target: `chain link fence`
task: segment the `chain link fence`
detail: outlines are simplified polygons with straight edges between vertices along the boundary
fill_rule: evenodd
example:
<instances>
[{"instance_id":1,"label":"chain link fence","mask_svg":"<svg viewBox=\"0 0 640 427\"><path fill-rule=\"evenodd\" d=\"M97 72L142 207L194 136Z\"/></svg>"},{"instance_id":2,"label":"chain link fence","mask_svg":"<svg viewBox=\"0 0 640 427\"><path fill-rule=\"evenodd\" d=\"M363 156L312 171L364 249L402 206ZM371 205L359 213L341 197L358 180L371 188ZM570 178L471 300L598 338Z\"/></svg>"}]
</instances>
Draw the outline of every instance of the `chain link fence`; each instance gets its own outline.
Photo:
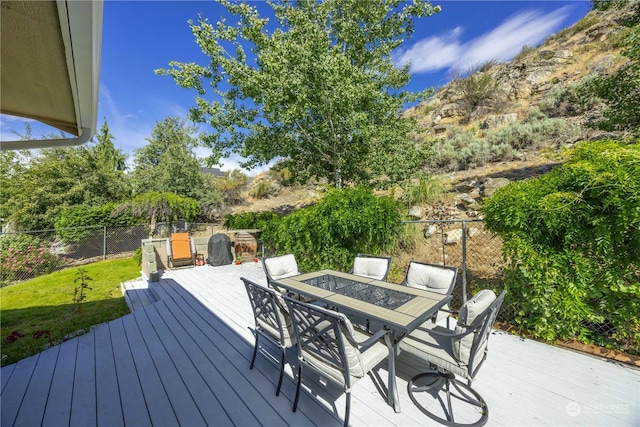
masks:
<instances>
[{"instance_id":1,"label":"chain link fence","mask_svg":"<svg viewBox=\"0 0 640 427\"><path fill-rule=\"evenodd\" d=\"M401 248L394 256L395 271L391 281L398 283L404 277L408 265L411 260L458 267L457 281L450 306L455 310L459 309L465 301L478 291L484 289L494 290L496 294L504 289L504 273L505 263L502 253L503 242L500 237L485 229L484 224L481 220L426 220L424 221L406 221L405 226L405 248ZM632 354L638 354L640 343L632 337L613 337L614 330L608 322L595 323L584 320L583 325L592 333L591 337L600 344L624 350ZM508 326L516 326L516 307L509 305L508 299L502 306L497 320ZM637 319L630 318L628 323L631 327Z\"/></svg>"},{"instance_id":2,"label":"chain link fence","mask_svg":"<svg viewBox=\"0 0 640 427\"><path fill-rule=\"evenodd\" d=\"M168 237L172 231L187 231L197 237L208 237L216 233L228 231L220 224L196 223L183 222L171 225L157 224L151 237L149 226L142 225L117 227L83 227L64 229L1 233L0 238L0 287L22 281L68 267L106 259L130 256L141 246L141 240L149 237L160 238ZM471 296L481 289L493 289L496 293L504 289L503 276L504 262L502 254L502 239L485 229L482 220L423 220L405 222L405 232L393 257L393 263L389 278L391 282L400 283L406 274L406 268L411 260L458 267L458 277L450 307L457 309ZM498 320L507 324L516 325L514 308L505 303L502 307ZM595 326L594 332L603 336L611 333L604 324ZM263 243L258 239L260 249Z\"/></svg>"},{"instance_id":3,"label":"chain link fence","mask_svg":"<svg viewBox=\"0 0 640 427\"><path fill-rule=\"evenodd\" d=\"M485 229L482 220L424 220L405 222L405 243L401 242L401 249L394 258L395 267L392 276L398 282L404 277L409 262L413 260L423 262L458 267L457 281L451 305L452 309L459 309L466 300L481 289L491 289L499 291L503 288L502 275L504 264L502 256L502 239ZM513 317L504 304L500 315L505 319Z\"/></svg>"},{"instance_id":4,"label":"chain link fence","mask_svg":"<svg viewBox=\"0 0 640 427\"><path fill-rule=\"evenodd\" d=\"M0 285L5 286L9 284L26 280L71 266L80 265L109 258L115 258L131 255L140 245L141 239L148 237L148 227L139 225L135 226L107 227L102 226L92 227L79 227L54 230L45 230L10 232L0 234Z\"/></svg>"},{"instance_id":5,"label":"chain link fence","mask_svg":"<svg viewBox=\"0 0 640 427\"><path fill-rule=\"evenodd\" d=\"M208 236L225 230L220 224L202 223L189 223L179 221L171 225L163 223L156 224L152 234L149 225L140 225L109 227L103 226L63 228L52 230L41 230L0 233L0 287L29 279L65 268L111 258L119 258L133 255L133 252L141 246L141 240L151 237L158 238L168 238L173 231L187 231L195 236Z\"/></svg>"}]
</instances>

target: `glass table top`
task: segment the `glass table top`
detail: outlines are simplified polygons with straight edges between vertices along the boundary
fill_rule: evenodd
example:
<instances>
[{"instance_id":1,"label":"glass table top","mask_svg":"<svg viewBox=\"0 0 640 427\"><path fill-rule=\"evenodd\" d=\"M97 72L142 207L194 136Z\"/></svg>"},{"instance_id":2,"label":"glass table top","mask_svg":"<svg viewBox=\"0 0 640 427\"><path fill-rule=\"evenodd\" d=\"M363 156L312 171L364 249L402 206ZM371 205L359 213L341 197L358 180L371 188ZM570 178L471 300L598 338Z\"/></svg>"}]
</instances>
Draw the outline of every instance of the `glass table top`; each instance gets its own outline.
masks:
<instances>
[{"instance_id":1,"label":"glass table top","mask_svg":"<svg viewBox=\"0 0 640 427\"><path fill-rule=\"evenodd\" d=\"M414 295L395 290L390 289L367 283L342 277L327 274L312 278L303 280L303 283L342 295L389 309L395 309L414 298Z\"/></svg>"}]
</instances>

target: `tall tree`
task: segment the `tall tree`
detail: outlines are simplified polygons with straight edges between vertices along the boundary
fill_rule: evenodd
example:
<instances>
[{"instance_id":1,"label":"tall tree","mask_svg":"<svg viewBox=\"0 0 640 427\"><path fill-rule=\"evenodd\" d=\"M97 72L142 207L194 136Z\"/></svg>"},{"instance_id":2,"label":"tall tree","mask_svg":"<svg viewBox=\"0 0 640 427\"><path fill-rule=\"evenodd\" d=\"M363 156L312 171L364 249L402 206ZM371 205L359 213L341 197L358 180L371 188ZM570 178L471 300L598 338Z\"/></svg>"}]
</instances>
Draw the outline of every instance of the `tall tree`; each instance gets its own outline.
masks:
<instances>
[{"instance_id":1,"label":"tall tree","mask_svg":"<svg viewBox=\"0 0 640 427\"><path fill-rule=\"evenodd\" d=\"M413 94L403 90L410 77L408 65L398 70L393 64L391 52L412 35L416 19L434 14L440 9L420 0L328 0L320 3L314 0L267 1L278 23L274 28L253 4L218 0L238 21L229 25L223 19L214 26L201 16L198 23L189 22L197 43L211 60L208 65L171 61L169 69L155 70L159 74L172 76L180 87L197 89L196 107L190 109L193 122L208 123L215 130L203 139L212 150L209 163L216 163L223 157L236 153L247 159L243 166L252 167L279 158L287 159L292 165L291 170L301 179L314 175L327 178L339 186L342 181L368 182L370 178L385 175L390 180L399 179L421 162L419 151L409 138L413 123L398 114L402 106L427 94ZM403 156L403 161L385 162L389 156Z\"/></svg>"},{"instance_id":2,"label":"tall tree","mask_svg":"<svg viewBox=\"0 0 640 427\"><path fill-rule=\"evenodd\" d=\"M16 228L26 230L53 229L56 217L67 207L82 205L89 206L97 206L111 202L117 202L130 196L130 188L125 175L118 165L124 165L126 157L121 151L114 148L111 142L112 137L105 122L98 137L98 143L94 146L69 147L45 149L39 151L3 152L0 158L0 172L2 188L0 192L0 216ZM28 127L26 134L21 136L25 139L32 138ZM56 138L60 135L44 135L43 138Z\"/></svg>"},{"instance_id":3,"label":"tall tree","mask_svg":"<svg viewBox=\"0 0 640 427\"><path fill-rule=\"evenodd\" d=\"M112 201L117 201L127 198L131 195L131 186L128 177L125 173L127 156L121 149L116 148L113 142L115 138L111 133L106 118L99 132L96 136L97 143L90 148L91 160L96 166L96 174L87 177L87 185L91 184L95 186L96 190L100 189L104 193L105 199Z\"/></svg>"},{"instance_id":4,"label":"tall tree","mask_svg":"<svg viewBox=\"0 0 640 427\"><path fill-rule=\"evenodd\" d=\"M134 163L135 167L133 177L136 194L151 192L167 192L186 197L198 198L205 184L204 178L200 170L200 164L193 151L197 144L197 139L192 136L196 131L194 127L186 125L185 120L174 117L168 117L156 123L148 140L149 144L135 151L134 156Z\"/></svg>"},{"instance_id":5,"label":"tall tree","mask_svg":"<svg viewBox=\"0 0 640 427\"><path fill-rule=\"evenodd\" d=\"M125 171L126 165L127 155L123 153L121 149L117 149L114 144L115 137L112 135L106 119L106 117L100 130L96 137L97 143L92 150L95 152L96 159L101 167L110 171Z\"/></svg>"}]
</instances>

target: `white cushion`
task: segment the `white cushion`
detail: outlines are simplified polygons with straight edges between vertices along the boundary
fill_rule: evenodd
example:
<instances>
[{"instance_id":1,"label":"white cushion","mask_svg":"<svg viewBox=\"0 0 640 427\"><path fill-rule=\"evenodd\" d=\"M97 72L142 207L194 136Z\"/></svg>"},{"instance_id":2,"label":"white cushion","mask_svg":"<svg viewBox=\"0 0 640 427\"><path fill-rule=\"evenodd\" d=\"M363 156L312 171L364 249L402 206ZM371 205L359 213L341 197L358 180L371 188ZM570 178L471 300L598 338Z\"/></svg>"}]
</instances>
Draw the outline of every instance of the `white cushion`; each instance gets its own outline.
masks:
<instances>
[{"instance_id":1,"label":"white cushion","mask_svg":"<svg viewBox=\"0 0 640 427\"><path fill-rule=\"evenodd\" d=\"M349 369L350 376L357 379L363 377L371 370L383 360L387 358L389 353L388 347L381 341L376 342L370 346L363 352L360 351L359 342L364 342L371 336L367 334L353 329L350 321L341 313L337 313L343 320L341 329L345 352L346 359ZM305 351L303 347L303 352L305 360L327 377L340 384L345 384L344 372L336 366L327 362L327 360L319 360L315 354ZM332 328L331 324L326 321L320 321L315 328L318 330L325 330L325 328ZM327 333L333 337L333 331Z\"/></svg>"},{"instance_id":2,"label":"white cushion","mask_svg":"<svg viewBox=\"0 0 640 427\"><path fill-rule=\"evenodd\" d=\"M480 291L464 304L460 310L459 314L458 323L455 330L456 334L466 332L468 326L472 324L476 318L484 313L495 300L496 296L494 292L488 289L485 289ZM474 338L474 334L469 334L453 343L453 352L458 361L465 365L469 363L471 349ZM483 353L485 348L479 348L476 354L479 358Z\"/></svg>"},{"instance_id":3,"label":"white cushion","mask_svg":"<svg viewBox=\"0 0 640 427\"><path fill-rule=\"evenodd\" d=\"M435 266L421 264L412 262L409 266L406 279L406 284L411 287L445 294L451 286L455 274L454 270L446 268L442 268Z\"/></svg>"},{"instance_id":4,"label":"white cushion","mask_svg":"<svg viewBox=\"0 0 640 427\"><path fill-rule=\"evenodd\" d=\"M389 261L385 258L363 257L356 257L354 263L353 274L370 278L380 280L382 280L387 273Z\"/></svg>"},{"instance_id":5,"label":"white cushion","mask_svg":"<svg viewBox=\"0 0 640 427\"><path fill-rule=\"evenodd\" d=\"M265 266L271 277L271 279L276 280L300 274L297 263L293 254L289 254L281 256L264 259Z\"/></svg>"}]
</instances>

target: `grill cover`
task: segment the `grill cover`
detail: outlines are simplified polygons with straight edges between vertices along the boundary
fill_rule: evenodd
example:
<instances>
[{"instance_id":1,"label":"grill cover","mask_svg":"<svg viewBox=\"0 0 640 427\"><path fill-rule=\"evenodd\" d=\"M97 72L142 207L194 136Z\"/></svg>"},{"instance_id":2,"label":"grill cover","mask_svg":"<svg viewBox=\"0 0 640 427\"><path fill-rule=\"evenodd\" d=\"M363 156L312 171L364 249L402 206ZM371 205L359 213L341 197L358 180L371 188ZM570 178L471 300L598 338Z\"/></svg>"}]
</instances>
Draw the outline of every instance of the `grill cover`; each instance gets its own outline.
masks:
<instances>
[{"instance_id":1,"label":"grill cover","mask_svg":"<svg viewBox=\"0 0 640 427\"><path fill-rule=\"evenodd\" d=\"M233 261L233 257L231 251L230 238L225 234L219 233L211 236L208 242L208 253L207 264L214 266L218 266L231 264Z\"/></svg>"}]
</instances>

